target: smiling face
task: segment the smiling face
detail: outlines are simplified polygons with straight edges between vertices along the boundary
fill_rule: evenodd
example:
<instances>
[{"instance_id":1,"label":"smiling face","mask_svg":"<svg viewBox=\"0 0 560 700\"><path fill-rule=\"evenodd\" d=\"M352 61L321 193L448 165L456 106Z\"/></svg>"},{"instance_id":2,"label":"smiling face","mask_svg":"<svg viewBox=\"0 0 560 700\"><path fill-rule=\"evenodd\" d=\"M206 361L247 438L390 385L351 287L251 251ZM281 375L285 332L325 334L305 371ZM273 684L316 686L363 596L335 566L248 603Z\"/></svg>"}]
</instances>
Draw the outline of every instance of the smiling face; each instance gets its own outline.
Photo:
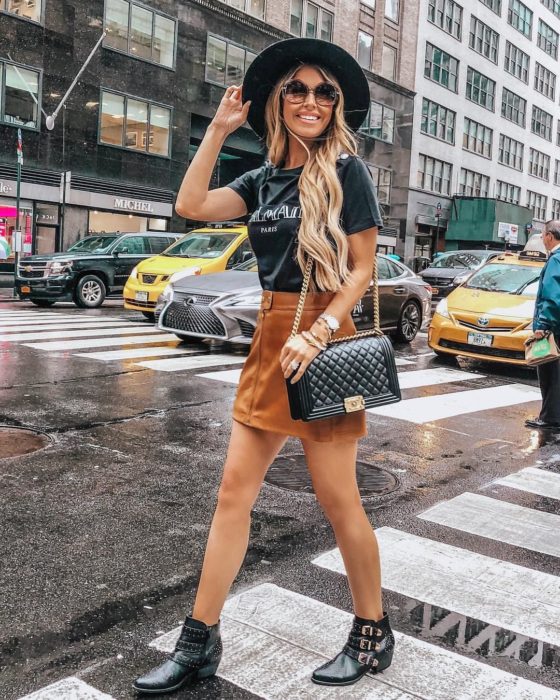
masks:
<instances>
[{"instance_id":1,"label":"smiling face","mask_svg":"<svg viewBox=\"0 0 560 700\"><path fill-rule=\"evenodd\" d=\"M284 97L282 101L283 118L287 128L303 140L312 141L317 138L328 128L332 118L334 105L328 105L318 104L314 93L309 92L302 103L293 103ZM319 85L326 82L325 78L317 69L310 66L302 66L290 79L300 81L309 88L314 89Z\"/></svg>"}]
</instances>

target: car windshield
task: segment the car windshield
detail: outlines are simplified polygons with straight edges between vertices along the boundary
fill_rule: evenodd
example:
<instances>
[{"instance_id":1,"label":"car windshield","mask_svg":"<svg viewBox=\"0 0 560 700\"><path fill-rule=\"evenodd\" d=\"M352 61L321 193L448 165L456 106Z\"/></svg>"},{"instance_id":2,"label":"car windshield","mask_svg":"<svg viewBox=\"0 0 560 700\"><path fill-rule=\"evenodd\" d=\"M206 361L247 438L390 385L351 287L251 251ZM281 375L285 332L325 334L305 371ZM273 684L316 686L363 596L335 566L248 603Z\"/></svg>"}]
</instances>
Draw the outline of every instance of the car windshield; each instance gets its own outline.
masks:
<instances>
[{"instance_id":1,"label":"car windshield","mask_svg":"<svg viewBox=\"0 0 560 700\"><path fill-rule=\"evenodd\" d=\"M492 263L484 267L472 275L464 287L473 289L522 295L527 296L532 296L536 294L540 275L541 268L529 266Z\"/></svg>"},{"instance_id":2,"label":"car windshield","mask_svg":"<svg viewBox=\"0 0 560 700\"><path fill-rule=\"evenodd\" d=\"M237 265L233 269L239 271L257 271L257 262L256 257L251 257L251 258Z\"/></svg>"},{"instance_id":3,"label":"car windshield","mask_svg":"<svg viewBox=\"0 0 560 700\"><path fill-rule=\"evenodd\" d=\"M118 236L89 236L77 242L68 248L67 252L105 253L111 245L117 240Z\"/></svg>"},{"instance_id":4,"label":"car windshield","mask_svg":"<svg viewBox=\"0 0 560 700\"><path fill-rule=\"evenodd\" d=\"M236 238L238 234L191 233L168 248L163 254L166 256L188 258L215 258L220 256L232 242Z\"/></svg>"},{"instance_id":5,"label":"car windshield","mask_svg":"<svg viewBox=\"0 0 560 700\"><path fill-rule=\"evenodd\" d=\"M442 269L443 268L474 269L480 265L488 256L483 253L479 254L463 252L458 252L456 253L452 253L438 257L429 267Z\"/></svg>"}]
</instances>

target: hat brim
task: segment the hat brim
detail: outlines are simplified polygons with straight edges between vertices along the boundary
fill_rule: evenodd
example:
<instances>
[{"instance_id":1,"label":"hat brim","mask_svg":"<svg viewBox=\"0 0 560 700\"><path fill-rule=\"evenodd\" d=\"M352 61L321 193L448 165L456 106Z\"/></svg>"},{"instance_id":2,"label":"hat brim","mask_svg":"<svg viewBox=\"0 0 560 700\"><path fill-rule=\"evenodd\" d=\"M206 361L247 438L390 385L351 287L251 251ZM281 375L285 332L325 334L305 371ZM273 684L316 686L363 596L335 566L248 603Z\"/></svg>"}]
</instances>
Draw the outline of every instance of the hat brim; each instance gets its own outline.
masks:
<instances>
[{"instance_id":1,"label":"hat brim","mask_svg":"<svg viewBox=\"0 0 560 700\"><path fill-rule=\"evenodd\" d=\"M335 44L317 39L295 38L278 42L266 48L257 56L247 70L243 84L243 102L251 101L248 119L249 124L260 137L264 136L266 131L265 110L267 100L279 79L291 69L304 64L314 64L325 68L336 78L340 85L344 98L344 110L346 122L351 129L356 130L361 126L367 114L370 103L369 84L361 67L350 53Z\"/></svg>"}]
</instances>

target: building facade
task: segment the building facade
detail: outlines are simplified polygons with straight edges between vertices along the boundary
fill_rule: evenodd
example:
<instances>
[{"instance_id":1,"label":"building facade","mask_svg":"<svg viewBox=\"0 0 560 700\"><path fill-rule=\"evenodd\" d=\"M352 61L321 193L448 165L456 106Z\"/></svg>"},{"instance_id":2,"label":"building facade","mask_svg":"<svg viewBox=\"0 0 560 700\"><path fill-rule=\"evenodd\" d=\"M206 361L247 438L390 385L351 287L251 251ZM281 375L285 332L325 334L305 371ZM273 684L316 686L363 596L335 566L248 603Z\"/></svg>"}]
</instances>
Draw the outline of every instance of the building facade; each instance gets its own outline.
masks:
<instances>
[{"instance_id":1,"label":"building facade","mask_svg":"<svg viewBox=\"0 0 560 700\"><path fill-rule=\"evenodd\" d=\"M415 87L416 91L408 211L406 256L425 253L434 249L436 235L442 251L453 197L488 197L529 208L534 231L543 227L544 220L560 216L560 130L557 81L560 26L560 3L556 0L476 0L459 2L452 0L420 0ZM483 247L492 241L471 231L470 239L458 242L459 247ZM518 215L521 222L526 214L524 208Z\"/></svg>"},{"instance_id":2,"label":"building facade","mask_svg":"<svg viewBox=\"0 0 560 700\"><path fill-rule=\"evenodd\" d=\"M174 216L173 204L185 169L197 148L227 85L240 83L254 56L269 44L294 35L323 38L340 44L358 57L369 78L372 106L361 136L361 148L377 183L387 229L382 242L385 250L393 250L406 229L407 190L412 130L414 56L408 44L415 13L405 12L406 0L316 0L145 0L90 0L0 0L0 33L4 41L0 58L0 234L10 240L16 225L17 128L22 130L24 159L21 188L20 219L27 254L62 250L87 234L105 231L186 230L190 224ZM241 128L229 138L223 149L211 184L222 185L263 161L263 146L249 128ZM46 129L46 116L53 114L104 31L106 35L57 117L52 130Z\"/></svg>"}]
</instances>

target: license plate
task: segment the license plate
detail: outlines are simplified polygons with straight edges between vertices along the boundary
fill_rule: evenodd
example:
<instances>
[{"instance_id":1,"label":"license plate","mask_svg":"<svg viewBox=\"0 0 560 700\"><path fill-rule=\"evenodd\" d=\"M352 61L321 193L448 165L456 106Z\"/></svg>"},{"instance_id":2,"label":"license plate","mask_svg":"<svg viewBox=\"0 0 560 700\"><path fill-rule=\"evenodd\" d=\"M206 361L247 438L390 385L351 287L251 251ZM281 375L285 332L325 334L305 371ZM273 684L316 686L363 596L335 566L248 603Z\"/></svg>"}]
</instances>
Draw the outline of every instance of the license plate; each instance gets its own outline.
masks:
<instances>
[{"instance_id":1,"label":"license plate","mask_svg":"<svg viewBox=\"0 0 560 700\"><path fill-rule=\"evenodd\" d=\"M138 301L143 302L147 302L148 300L148 292L145 292L141 291L135 293L135 300Z\"/></svg>"},{"instance_id":2,"label":"license plate","mask_svg":"<svg viewBox=\"0 0 560 700\"><path fill-rule=\"evenodd\" d=\"M432 295L438 295L440 291L438 287L433 287L432 285Z\"/></svg>"},{"instance_id":3,"label":"license plate","mask_svg":"<svg viewBox=\"0 0 560 700\"><path fill-rule=\"evenodd\" d=\"M28 286L21 286L21 292L24 293L29 293L31 292L31 288Z\"/></svg>"},{"instance_id":4,"label":"license plate","mask_svg":"<svg viewBox=\"0 0 560 700\"><path fill-rule=\"evenodd\" d=\"M471 344L481 346L491 346L493 341L493 337L494 336L480 333L468 333L468 343Z\"/></svg>"}]
</instances>

